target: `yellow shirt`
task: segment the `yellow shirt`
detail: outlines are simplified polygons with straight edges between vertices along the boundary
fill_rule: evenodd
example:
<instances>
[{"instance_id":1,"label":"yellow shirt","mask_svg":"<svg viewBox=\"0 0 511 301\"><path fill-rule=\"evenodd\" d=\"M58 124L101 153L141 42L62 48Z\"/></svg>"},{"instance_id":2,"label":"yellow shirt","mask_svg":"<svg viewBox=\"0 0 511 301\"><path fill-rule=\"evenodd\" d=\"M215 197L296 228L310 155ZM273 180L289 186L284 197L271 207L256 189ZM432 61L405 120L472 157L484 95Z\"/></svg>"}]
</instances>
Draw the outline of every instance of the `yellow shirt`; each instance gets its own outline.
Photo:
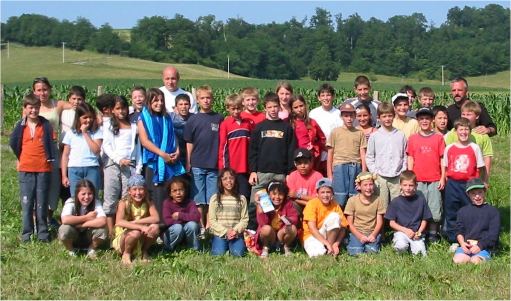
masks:
<instances>
[{"instance_id":1,"label":"yellow shirt","mask_svg":"<svg viewBox=\"0 0 511 301\"><path fill-rule=\"evenodd\" d=\"M324 205L318 197L308 201L304 209L303 214L303 233L302 242L312 235L308 225L308 221L315 221L318 229L322 227L323 223L326 218L330 213L335 212L339 214L341 218L341 224L340 226L345 228L348 227L348 223L339 204L333 199L332 200L329 205Z\"/></svg>"},{"instance_id":2,"label":"yellow shirt","mask_svg":"<svg viewBox=\"0 0 511 301\"><path fill-rule=\"evenodd\" d=\"M392 126L397 129L402 131L407 139L413 134L420 132L420 128L417 120L409 117L406 117L404 121L396 116L393 120Z\"/></svg>"}]
</instances>

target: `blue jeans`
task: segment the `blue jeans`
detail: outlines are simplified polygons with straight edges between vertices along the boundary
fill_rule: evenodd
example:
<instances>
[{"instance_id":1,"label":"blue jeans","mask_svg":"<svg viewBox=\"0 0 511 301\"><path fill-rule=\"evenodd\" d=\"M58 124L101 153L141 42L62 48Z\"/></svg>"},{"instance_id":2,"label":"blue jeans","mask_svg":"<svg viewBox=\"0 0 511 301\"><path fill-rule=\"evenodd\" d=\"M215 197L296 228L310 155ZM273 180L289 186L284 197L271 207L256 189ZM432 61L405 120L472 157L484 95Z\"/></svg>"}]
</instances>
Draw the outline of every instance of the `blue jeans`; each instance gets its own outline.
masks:
<instances>
[{"instance_id":1,"label":"blue jeans","mask_svg":"<svg viewBox=\"0 0 511 301\"><path fill-rule=\"evenodd\" d=\"M24 243L30 241L31 236L34 232L34 221L33 217L34 207L36 212L36 223L37 235L39 240L49 240L49 235L47 223L48 205L48 192L50 188L50 172L18 172L19 184L22 213L22 235L21 239Z\"/></svg>"},{"instance_id":2,"label":"blue jeans","mask_svg":"<svg viewBox=\"0 0 511 301\"><path fill-rule=\"evenodd\" d=\"M334 195L336 200L343 209L346 204L348 196L352 196L358 193L355 187L355 181L356 177L361 171L361 165L358 163L346 163L342 164L336 165L333 168L333 183Z\"/></svg>"},{"instance_id":3,"label":"blue jeans","mask_svg":"<svg viewBox=\"0 0 511 301\"><path fill-rule=\"evenodd\" d=\"M211 169L192 167L192 178L193 182L192 189L192 195L194 200L197 205L205 205L209 204L210 199L217 191L217 185L218 169Z\"/></svg>"},{"instance_id":4,"label":"blue jeans","mask_svg":"<svg viewBox=\"0 0 511 301\"><path fill-rule=\"evenodd\" d=\"M184 224L175 224L169 227L164 233L163 242L164 240L164 249L167 251L172 251L182 242L186 239L187 246L195 250L199 250L199 239L198 241L199 228L200 228L198 223L194 221L190 221Z\"/></svg>"},{"instance_id":5,"label":"blue jeans","mask_svg":"<svg viewBox=\"0 0 511 301\"><path fill-rule=\"evenodd\" d=\"M359 241L356 236L351 233L349 235L349 242L347 246L347 250L349 255L354 256L363 253L378 253L380 250L380 243L381 235L376 236L376 241L372 243L365 243L365 244Z\"/></svg>"},{"instance_id":6,"label":"blue jeans","mask_svg":"<svg viewBox=\"0 0 511 301\"><path fill-rule=\"evenodd\" d=\"M244 240L242 236L240 236L237 238L230 240L213 235L211 246L211 252L213 256L220 256L225 254L228 249L230 254L234 256L239 257L244 256L246 252L246 248Z\"/></svg>"},{"instance_id":7,"label":"blue jeans","mask_svg":"<svg viewBox=\"0 0 511 301\"><path fill-rule=\"evenodd\" d=\"M96 197L100 187L100 173L99 166L88 166L86 167L68 167L68 177L70 184L70 191L71 197L74 197L77 184L79 180L86 179L90 181L94 185L96 192Z\"/></svg>"}]
</instances>

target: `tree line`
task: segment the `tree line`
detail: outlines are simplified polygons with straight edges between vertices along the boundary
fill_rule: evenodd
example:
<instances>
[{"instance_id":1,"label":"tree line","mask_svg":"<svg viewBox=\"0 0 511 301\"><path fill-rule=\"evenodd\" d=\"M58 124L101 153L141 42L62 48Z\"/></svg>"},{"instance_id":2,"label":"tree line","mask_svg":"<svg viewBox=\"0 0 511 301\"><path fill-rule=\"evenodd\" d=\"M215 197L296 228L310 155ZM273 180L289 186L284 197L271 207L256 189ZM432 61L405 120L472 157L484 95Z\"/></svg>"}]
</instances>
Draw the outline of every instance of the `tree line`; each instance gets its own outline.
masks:
<instances>
[{"instance_id":1,"label":"tree line","mask_svg":"<svg viewBox=\"0 0 511 301\"><path fill-rule=\"evenodd\" d=\"M325 9L316 8L314 16L300 20L294 18L281 24L275 23L256 25L248 23L241 18L230 18L226 22L218 21L213 15L201 16L195 22L177 14L171 19L159 16L142 17L130 31L130 40L123 40L108 23L96 28L88 19L80 17L73 21L57 19L35 14L24 14L18 17L11 17L1 25L2 40L22 43L29 46L50 46L60 47L62 42L66 42L66 47L77 50L90 49L101 53L116 54L162 62L188 63L199 64L224 70L230 68L230 72L250 77L272 79L297 79L307 76L319 80L337 80L340 70L400 76L414 76L420 79L441 79L441 65L450 76L476 76L510 69L510 10L496 4L489 4L483 8L453 7L448 12L446 22L437 27L427 21L422 13L414 13L409 16L400 15L389 18L386 22L373 18L365 21L356 13L345 18L340 14L333 15Z\"/></svg>"}]
</instances>

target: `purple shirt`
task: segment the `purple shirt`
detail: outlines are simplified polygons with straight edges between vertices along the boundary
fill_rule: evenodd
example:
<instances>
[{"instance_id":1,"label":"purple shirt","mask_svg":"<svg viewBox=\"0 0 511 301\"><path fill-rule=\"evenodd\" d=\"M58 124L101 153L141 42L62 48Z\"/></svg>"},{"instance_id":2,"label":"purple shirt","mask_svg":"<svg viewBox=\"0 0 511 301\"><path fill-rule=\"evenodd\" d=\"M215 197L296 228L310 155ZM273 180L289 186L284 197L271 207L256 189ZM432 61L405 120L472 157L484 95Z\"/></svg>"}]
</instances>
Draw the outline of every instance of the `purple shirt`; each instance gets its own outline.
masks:
<instances>
[{"instance_id":1,"label":"purple shirt","mask_svg":"<svg viewBox=\"0 0 511 301\"><path fill-rule=\"evenodd\" d=\"M194 221L198 223L200 222L200 214L194 201L192 200L187 201L180 203L176 203L169 199L165 199L163 206L163 217L164 221L167 226L171 226L175 224L183 224L190 221ZM179 216L178 220L174 220L171 215L176 212L179 212Z\"/></svg>"}]
</instances>

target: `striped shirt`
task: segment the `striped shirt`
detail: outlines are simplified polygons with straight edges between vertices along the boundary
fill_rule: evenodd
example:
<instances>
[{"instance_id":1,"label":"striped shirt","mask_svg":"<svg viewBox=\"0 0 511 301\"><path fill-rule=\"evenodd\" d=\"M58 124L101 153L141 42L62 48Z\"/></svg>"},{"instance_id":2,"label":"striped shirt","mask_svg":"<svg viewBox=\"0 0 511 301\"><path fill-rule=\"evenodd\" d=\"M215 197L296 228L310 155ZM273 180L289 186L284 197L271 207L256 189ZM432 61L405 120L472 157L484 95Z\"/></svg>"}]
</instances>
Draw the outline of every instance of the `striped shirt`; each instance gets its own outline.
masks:
<instances>
[{"instance_id":1,"label":"striped shirt","mask_svg":"<svg viewBox=\"0 0 511 301\"><path fill-rule=\"evenodd\" d=\"M236 201L235 197L226 195L221 195L221 206L217 200L217 194L214 194L211 198L209 204L209 211L208 216L212 234L219 237L224 237L229 229L233 229L240 234L244 231L248 224L248 220L247 201L243 195L240 196L240 203Z\"/></svg>"}]
</instances>

